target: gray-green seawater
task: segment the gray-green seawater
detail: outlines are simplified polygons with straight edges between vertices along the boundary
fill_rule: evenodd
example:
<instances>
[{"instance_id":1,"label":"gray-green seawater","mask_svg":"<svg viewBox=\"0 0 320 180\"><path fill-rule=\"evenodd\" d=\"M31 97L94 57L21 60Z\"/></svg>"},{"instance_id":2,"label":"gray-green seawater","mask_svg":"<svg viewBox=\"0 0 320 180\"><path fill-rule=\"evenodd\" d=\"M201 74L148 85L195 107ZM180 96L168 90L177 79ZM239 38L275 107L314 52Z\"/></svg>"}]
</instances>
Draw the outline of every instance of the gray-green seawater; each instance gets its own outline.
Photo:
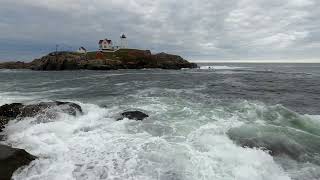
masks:
<instances>
[{"instance_id":1,"label":"gray-green seawater","mask_svg":"<svg viewBox=\"0 0 320 180\"><path fill-rule=\"evenodd\" d=\"M189 69L176 71L166 70L128 70L106 71L72 71L44 72L13 70L0 70L0 106L6 103L19 102L28 103L59 100L76 102L82 106L85 114L74 117L62 113L55 119L28 118L10 122L3 132L7 138L2 143L25 149L40 158L14 173L14 179L21 180L87 179L134 180L246 180L316 180L320 179L320 64L235 64L221 65L213 65L216 70L208 69ZM116 121L118 114L127 109L140 109L151 116L142 122L126 120ZM248 146L255 143L266 148L243 147L238 144L244 140ZM272 157L267 148L275 150Z\"/></svg>"}]
</instances>

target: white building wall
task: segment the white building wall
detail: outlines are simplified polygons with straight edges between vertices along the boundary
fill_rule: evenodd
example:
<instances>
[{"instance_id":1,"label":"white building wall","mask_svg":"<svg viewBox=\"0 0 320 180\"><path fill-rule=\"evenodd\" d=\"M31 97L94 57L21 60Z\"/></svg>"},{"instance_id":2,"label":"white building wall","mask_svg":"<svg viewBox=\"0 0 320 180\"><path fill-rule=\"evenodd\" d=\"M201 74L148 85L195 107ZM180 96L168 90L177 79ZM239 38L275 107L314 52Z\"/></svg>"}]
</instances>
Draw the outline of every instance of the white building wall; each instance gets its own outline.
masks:
<instances>
[{"instance_id":1,"label":"white building wall","mask_svg":"<svg viewBox=\"0 0 320 180\"><path fill-rule=\"evenodd\" d=\"M120 47L124 49L127 49L128 47L128 43L127 38L121 38Z\"/></svg>"},{"instance_id":2,"label":"white building wall","mask_svg":"<svg viewBox=\"0 0 320 180\"><path fill-rule=\"evenodd\" d=\"M105 39L102 43L102 44L99 45L100 50L107 49L112 49L112 42L110 45Z\"/></svg>"},{"instance_id":3,"label":"white building wall","mask_svg":"<svg viewBox=\"0 0 320 180\"><path fill-rule=\"evenodd\" d=\"M81 49L77 50L78 53L84 53L82 54L86 53L86 51Z\"/></svg>"}]
</instances>

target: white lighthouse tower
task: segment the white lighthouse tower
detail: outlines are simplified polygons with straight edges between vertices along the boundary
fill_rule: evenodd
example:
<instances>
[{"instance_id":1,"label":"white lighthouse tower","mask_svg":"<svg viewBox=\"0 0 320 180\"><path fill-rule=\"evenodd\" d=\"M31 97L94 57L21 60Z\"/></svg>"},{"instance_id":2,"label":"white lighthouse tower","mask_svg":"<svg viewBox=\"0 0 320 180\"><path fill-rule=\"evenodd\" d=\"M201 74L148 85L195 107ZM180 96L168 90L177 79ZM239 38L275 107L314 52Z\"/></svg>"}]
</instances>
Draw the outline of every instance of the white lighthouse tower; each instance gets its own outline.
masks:
<instances>
[{"instance_id":1,"label":"white lighthouse tower","mask_svg":"<svg viewBox=\"0 0 320 180\"><path fill-rule=\"evenodd\" d=\"M129 48L128 47L128 43L127 38L125 34L122 34L120 37L121 41L120 42L120 48L125 49Z\"/></svg>"}]
</instances>

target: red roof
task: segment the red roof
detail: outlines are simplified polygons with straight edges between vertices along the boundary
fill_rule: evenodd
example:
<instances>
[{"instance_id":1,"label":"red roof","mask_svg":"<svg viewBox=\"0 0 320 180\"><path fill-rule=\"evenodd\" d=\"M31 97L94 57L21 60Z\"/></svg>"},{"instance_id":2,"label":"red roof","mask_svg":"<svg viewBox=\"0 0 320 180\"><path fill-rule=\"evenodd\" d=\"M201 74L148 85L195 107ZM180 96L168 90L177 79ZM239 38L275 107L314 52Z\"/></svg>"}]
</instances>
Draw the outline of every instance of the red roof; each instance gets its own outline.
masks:
<instances>
[{"instance_id":1,"label":"red roof","mask_svg":"<svg viewBox=\"0 0 320 180\"><path fill-rule=\"evenodd\" d=\"M103 40L99 40L99 44L101 44L105 41L109 44L113 43L112 42L112 40L105 39Z\"/></svg>"}]
</instances>

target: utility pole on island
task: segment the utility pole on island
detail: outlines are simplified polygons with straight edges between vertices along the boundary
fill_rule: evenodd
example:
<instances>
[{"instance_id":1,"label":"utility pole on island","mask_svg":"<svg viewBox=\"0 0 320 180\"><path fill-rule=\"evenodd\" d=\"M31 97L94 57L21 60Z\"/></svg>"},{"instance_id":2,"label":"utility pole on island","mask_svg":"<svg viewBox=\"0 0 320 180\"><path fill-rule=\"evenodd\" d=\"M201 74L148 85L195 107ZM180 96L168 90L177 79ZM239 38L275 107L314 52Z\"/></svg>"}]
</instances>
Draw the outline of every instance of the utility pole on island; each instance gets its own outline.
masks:
<instances>
[{"instance_id":1,"label":"utility pole on island","mask_svg":"<svg viewBox=\"0 0 320 180\"><path fill-rule=\"evenodd\" d=\"M56 52L55 50L56 62L58 59L58 49L59 45L57 43L56 45Z\"/></svg>"},{"instance_id":2,"label":"utility pole on island","mask_svg":"<svg viewBox=\"0 0 320 180\"><path fill-rule=\"evenodd\" d=\"M56 46L56 51L55 51L57 55L59 45L57 43Z\"/></svg>"}]
</instances>

